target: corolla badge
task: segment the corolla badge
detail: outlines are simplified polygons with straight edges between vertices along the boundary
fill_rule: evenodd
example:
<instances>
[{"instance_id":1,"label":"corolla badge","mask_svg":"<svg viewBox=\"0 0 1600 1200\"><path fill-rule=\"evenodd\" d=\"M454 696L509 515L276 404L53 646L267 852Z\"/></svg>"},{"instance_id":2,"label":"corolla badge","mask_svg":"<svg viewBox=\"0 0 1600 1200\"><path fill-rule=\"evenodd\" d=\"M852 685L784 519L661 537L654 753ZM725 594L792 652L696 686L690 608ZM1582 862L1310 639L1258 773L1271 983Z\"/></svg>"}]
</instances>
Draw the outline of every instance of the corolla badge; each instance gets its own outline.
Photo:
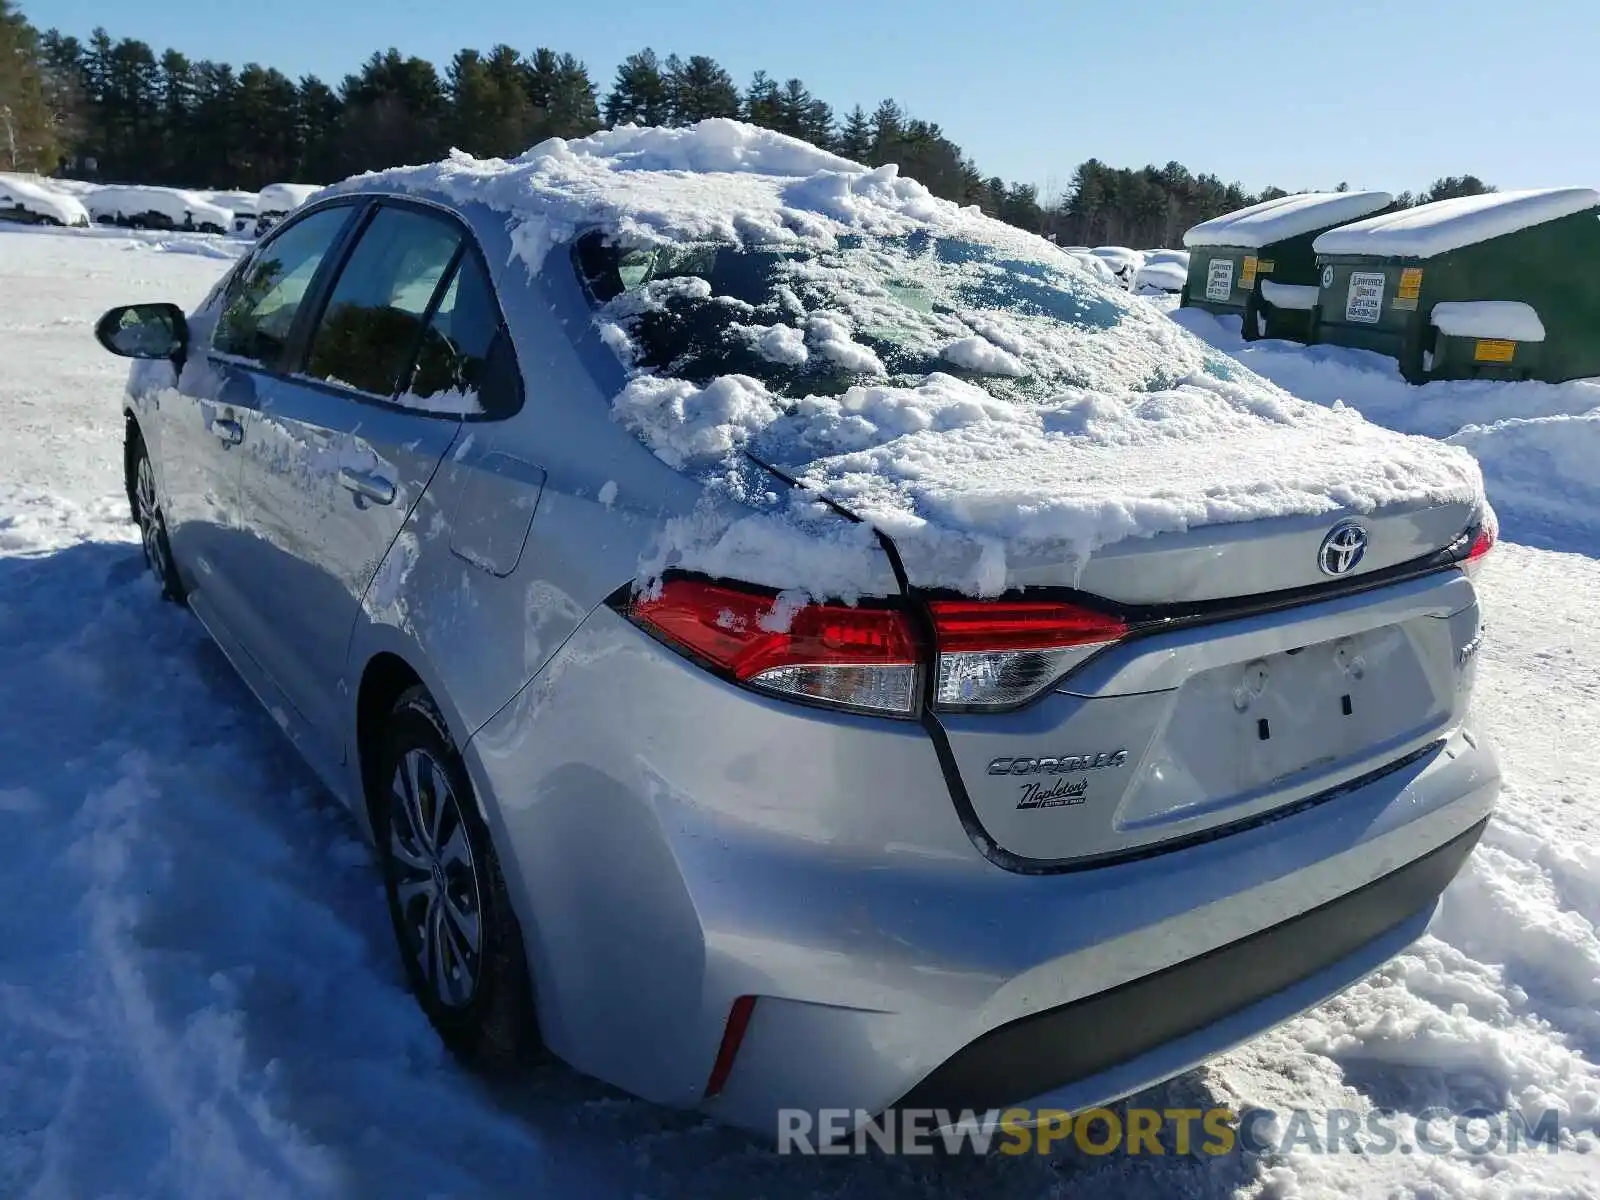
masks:
<instances>
[{"instance_id":1,"label":"corolla badge","mask_svg":"<svg viewBox=\"0 0 1600 1200\"><path fill-rule=\"evenodd\" d=\"M1368 543L1368 533L1364 526L1352 519L1336 524L1323 539L1318 554L1318 565L1323 573L1332 576L1346 575L1362 560Z\"/></svg>"}]
</instances>

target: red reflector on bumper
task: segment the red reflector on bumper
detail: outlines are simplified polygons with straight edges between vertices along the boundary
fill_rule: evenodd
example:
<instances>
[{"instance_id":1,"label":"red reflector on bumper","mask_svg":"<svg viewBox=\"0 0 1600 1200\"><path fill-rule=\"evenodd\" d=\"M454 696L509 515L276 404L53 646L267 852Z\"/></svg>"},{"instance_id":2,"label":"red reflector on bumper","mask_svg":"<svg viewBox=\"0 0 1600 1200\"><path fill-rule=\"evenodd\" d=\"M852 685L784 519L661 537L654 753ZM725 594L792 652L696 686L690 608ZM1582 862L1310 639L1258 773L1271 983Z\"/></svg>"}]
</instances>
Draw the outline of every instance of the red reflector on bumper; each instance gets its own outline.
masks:
<instances>
[{"instance_id":1,"label":"red reflector on bumper","mask_svg":"<svg viewBox=\"0 0 1600 1200\"><path fill-rule=\"evenodd\" d=\"M704 1098L710 1098L719 1094L724 1087L731 1072L754 1010L756 996L744 995L735 999L731 1007L720 1046L705 1088Z\"/></svg>"}]
</instances>

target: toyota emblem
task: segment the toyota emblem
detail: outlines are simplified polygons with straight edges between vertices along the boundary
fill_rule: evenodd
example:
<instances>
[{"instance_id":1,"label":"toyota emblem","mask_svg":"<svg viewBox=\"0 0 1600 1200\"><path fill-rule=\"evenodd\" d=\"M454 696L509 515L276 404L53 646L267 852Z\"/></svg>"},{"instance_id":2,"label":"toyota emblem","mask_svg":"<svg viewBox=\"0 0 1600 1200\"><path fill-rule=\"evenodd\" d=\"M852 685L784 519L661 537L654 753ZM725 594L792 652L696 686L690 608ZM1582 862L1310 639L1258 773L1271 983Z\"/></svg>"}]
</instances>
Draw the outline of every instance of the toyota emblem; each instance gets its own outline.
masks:
<instances>
[{"instance_id":1,"label":"toyota emblem","mask_svg":"<svg viewBox=\"0 0 1600 1200\"><path fill-rule=\"evenodd\" d=\"M1322 540L1318 555L1318 565L1323 573L1332 576L1348 574L1361 561L1368 543L1368 534L1364 526L1353 520L1345 520L1335 525Z\"/></svg>"}]
</instances>

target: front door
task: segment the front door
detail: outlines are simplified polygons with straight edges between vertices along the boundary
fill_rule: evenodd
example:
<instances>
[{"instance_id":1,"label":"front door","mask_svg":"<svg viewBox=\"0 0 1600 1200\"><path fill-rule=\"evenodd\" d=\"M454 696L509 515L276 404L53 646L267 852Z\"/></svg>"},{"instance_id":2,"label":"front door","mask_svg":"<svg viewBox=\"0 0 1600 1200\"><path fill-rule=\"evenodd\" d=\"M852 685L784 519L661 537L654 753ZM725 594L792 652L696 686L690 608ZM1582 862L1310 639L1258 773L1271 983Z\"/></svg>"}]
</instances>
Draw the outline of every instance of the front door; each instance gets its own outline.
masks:
<instances>
[{"instance_id":1,"label":"front door","mask_svg":"<svg viewBox=\"0 0 1600 1200\"><path fill-rule=\"evenodd\" d=\"M176 389L155 399L164 470L165 510L173 552L191 589L191 603L218 635L238 645L247 619L238 497L246 425L274 383L303 301L355 209L338 205L310 213L258 248L235 273L217 304L197 315L192 332L192 349Z\"/></svg>"}]
</instances>

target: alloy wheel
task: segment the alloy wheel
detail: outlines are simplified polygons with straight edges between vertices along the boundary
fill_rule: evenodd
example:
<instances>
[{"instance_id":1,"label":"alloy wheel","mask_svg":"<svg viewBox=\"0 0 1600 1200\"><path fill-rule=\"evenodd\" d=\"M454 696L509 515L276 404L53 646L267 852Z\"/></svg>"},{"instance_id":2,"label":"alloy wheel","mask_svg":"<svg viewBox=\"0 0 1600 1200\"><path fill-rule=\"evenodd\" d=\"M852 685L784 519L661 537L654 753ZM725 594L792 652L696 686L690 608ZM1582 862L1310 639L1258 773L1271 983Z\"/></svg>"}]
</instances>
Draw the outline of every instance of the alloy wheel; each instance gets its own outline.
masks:
<instances>
[{"instance_id":1,"label":"alloy wheel","mask_svg":"<svg viewBox=\"0 0 1600 1200\"><path fill-rule=\"evenodd\" d=\"M399 759L391 786L388 838L401 928L407 951L415 958L427 987L441 1005L457 1009L470 1003L477 991L483 960L482 889L459 802L440 763L423 748L411 748Z\"/></svg>"}]
</instances>

